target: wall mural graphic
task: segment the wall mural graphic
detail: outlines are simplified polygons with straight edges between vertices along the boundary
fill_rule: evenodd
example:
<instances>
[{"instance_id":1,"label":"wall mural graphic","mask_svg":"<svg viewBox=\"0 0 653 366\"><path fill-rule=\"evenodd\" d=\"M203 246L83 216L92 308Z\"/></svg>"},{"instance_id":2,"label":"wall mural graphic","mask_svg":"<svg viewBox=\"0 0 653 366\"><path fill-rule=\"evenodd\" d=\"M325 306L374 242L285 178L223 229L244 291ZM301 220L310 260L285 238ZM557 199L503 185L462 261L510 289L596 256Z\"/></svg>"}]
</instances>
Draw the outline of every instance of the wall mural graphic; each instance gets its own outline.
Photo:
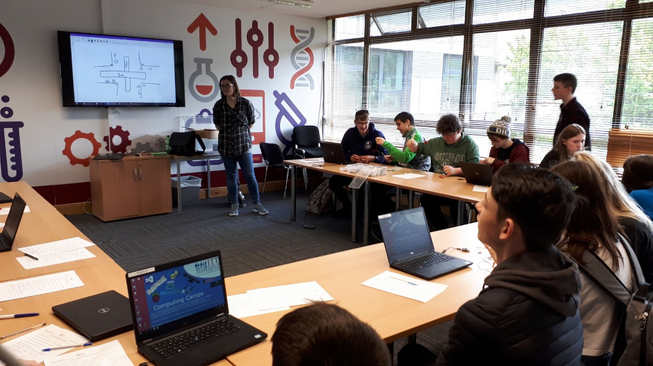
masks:
<instances>
[{"instance_id":1,"label":"wall mural graphic","mask_svg":"<svg viewBox=\"0 0 653 366\"><path fill-rule=\"evenodd\" d=\"M122 126L119 125L115 127L117 128L109 127L109 135L104 136L103 139L106 145L105 148L106 151L110 151L113 153L120 153L125 154L127 151L127 147L131 145L132 142L129 138L130 132L122 130ZM120 137L120 143L116 144L114 140L116 136Z\"/></svg>"},{"instance_id":2,"label":"wall mural graphic","mask_svg":"<svg viewBox=\"0 0 653 366\"><path fill-rule=\"evenodd\" d=\"M236 69L236 74L239 78L242 77L244 68L248 65L248 55L243 48L242 31L242 21L238 17L235 21L235 39L236 49L232 51L230 59L232 64ZM254 20L251 28L247 31L246 36L247 42L252 48L252 74L254 78L258 78L259 74L259 49L265 42L264 35L258 25L258 21ZM268 25L268 47L263 53L263 62L268 68L268 74L270 79L274 79L274 69L279 62L279 55L274 46L274 26L271 21Z\"/></svg>"},{"instance_id":3,"label":"wall mural graphic","mask_svg":"<svg viewBox=\"0 0 653 366\"><path fill-rule=\"evenodd\" d=\"M216 75L216 74L211 71L211 65L214 61L209 58L193 58L197 66L196 70L189 76L188 86L190 94L198 101L204 103L210 102L218 96L219 90L218 83L219 85L219 80Z\"/></svg>"},{"instance_id":4,"label":"wall mural graphic","mask_svg":"<svg viewBox=\"0 0 653 366\"><path fill-rule=\"evenodd\" d=\"M286 146L283 150L284 155L291 155L291 151L292 141L284 136L282 130L282 123L285 117L292 127L291 130L296 126L302 126L306 124L306 119L286 93L280 93L276 90L272 93L276 99L275 104L279 110L276 118L275 129L276 134L280 141Z\"/></svg>"},{"instance_id":5,"label":"wall mural graphic","mask_svg":"<svg viewBox=\"0 0 653 366\"><path fill-rule=\"evenodd\" d=\"M70 164L74 166L78 164L88 167L90 163L90 156L97 155L101 147L101 143L96 140L93 133L84 133L79 130L77 130L73 135L68 137L64 138L65 146L64 150L61 151L63 155L69 158ZM75 141L79 140L81 139L86 139L91 143L92 147L92 153L88 156L81 158L74 155L72 151L72 147Z\"/></svg>"},{"instance_id":6,"label":"wall mural graphic","mask_svg":"<svg viewBox=\"0 0 653 366\"><path fill-rule=\"evenodd\" d=\"M297 29L292 25L290 27L290 34L292 39L297 45L292 49L290 58L292 66L297 71L292 77L290 83L290 88L295 90L295 87L307 87L313 90L314 88L314 82L312 76L308 74L314 63L314 55L311 49L308 47L313 40L315 35L315 30L312 26L309 30Z\"/></svg>"},{"instance_id":7,"label":"wall mural graphic","mask_svg":"<svg viewBox=\"0 0 653 366\"><path fill-rule=\"evenodd\" d=\"M15 49L13 41L7 29L0 23L0 40L2 41L4 50L4 56L0 63L0 77L7 73L11 67L13 63L15 55Z\"/></svg>"},{"instance_id":8,"label":"wall mural graphic","mask_svg":"<svg viewBox=\"0 0 653 366\"><path fill-rule=\"evenodd\" d=\"M199 13L201 14L188 26L187 30L189 34L194 33L197 29L199 37L199 44L200 50L205 51L207 42L206 41L206 35L207 31L209 32L214 36L218 35L218 31L203 13Z\"/></svg>"},{"instance_id":9,"label":"wall mural graphic","mask_svg":"<svg viewBox=\"0 0 653 366\"><path fill-rule=\"evenodd\" d=\"M7 182L21 181L23 174L23 168L20 137L20 128L24 127L23 121L7 121L3 120L0 123L0 173L3 179ZM6 28L0 23L0 41L2 41L2 47L4 50L4 56L0 62L0 78L6 74L12 66L15 56L15 47L11 36ZM12 119L14 112L11 107L4 105L10 102L10 98L7 94L0 97L0 117L7 119Z\"/></svg>"}]
</instances>

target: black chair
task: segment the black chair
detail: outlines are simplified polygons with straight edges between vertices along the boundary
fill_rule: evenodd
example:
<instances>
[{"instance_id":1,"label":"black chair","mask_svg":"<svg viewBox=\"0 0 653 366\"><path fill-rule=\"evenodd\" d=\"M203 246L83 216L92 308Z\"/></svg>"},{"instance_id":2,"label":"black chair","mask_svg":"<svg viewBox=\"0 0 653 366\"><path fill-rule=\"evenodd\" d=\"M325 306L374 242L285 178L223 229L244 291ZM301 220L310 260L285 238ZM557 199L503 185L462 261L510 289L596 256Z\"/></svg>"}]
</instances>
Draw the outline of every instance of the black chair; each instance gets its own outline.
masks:
<instances>
[{"instance_id":1,"label":"black chair","mask_svg":"<svg viewBox=\"0 0 653 366\"><path fill-rule=\"evenodd\" d=\"M259 145L260 147L263 159L266 165L265 178L264 177L263 193L265 192L265 188L267 179L268 169L269 167L281 169L286 169L286 175L284 189L284 200L286 196L287 185L289 174L291 167L287 165L283 164L284 157L281 149L279 145L272 143L261 142Z\"/></svg>"},{"instance_id":2,"label":"black chair","mask_svg":"<svg viewBox=\"0 0 653 366\"><path fill-rule=\"evenodd\" d=\"M294 154L296 158L314 158L323 156L320 144L321 138L318 126L306 125L294 127L292 137ZM304 167L303 172L305 188L307 190L307 171Z\"/></svg>"}]
</instances>

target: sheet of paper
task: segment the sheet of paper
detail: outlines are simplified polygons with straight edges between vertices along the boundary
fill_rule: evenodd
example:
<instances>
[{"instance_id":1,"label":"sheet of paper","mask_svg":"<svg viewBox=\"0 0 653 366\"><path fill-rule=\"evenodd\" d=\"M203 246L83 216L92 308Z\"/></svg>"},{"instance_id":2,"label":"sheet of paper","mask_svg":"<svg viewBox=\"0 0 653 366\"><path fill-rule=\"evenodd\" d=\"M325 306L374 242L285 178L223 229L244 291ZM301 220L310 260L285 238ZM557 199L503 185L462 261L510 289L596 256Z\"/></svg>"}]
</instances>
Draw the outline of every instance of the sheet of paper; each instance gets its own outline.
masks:
<instances>
[{"instance_id":1,"label":"sheet of paper","mask_svg":"<svg viewBox=\"0 0 653 366\"><path fill-rule=\"evenodd\" d=\"M0 208L0 215L8 215L10 208L11 207L7 207L3 208ZM24 213L30 212L29 206L26 206L24 210Z\"/></svg>"},{"instance_id":2,"label":"sheet of paper","mask_svg":"<svg viewBox=\"0 0 653 366\"><path fill-rule=\"evenodd\" d=\"M386 271L362 283L363 285L387 292L423 302L427 302L437 295L444 291L448 285L439 284L409 277L388 271Z\"/></svg>"},{"instance_id":3,"label":"sheet of paper","mask_svg":"<svg viewBox=\"0 0 653 366\"><path fill-rule=\"evenodd\" d=\"M95 255L85 248L79 248L60 252L46 255L35 255L38 259L38 260L25 256L16 258L19 263L26 269L32 269L69 262L91 258L95 257Z\"/></svg>"},{"instance_id":4,"label":"sheet of paper","mask_svg":"<svg viewBox=\"0 0 653 366\"><path fill-rule=\"evenodd\" d=\"M302 283L264 288L252 290L248 290L247 292L253 301L257 309L264 310L307 304L313 301L329 301L333 299L316 281Z\"/></svg>"},{"instance_id":5,"label":"sheet of paper","mask_svg":"<svg viewBox=\"0 0 653 366\"><path fill-rule=\"evenodd\" d=\"M489 187L485 186L478 185L474 185L473 188L473 192L479 192L483 193L487 192Z\"/></svg>"},{"instance_id":6,"label":"sheet of paper","mask_svg":"<svg viewBox=\"0 0 653 366\"><path fill-rule=\"evenodd\" d=\"M391 175L396 178L407 179L413 179L425 177L426 176L422 174L412 173L403 173L405 174L401 174Z\"/></svg>"},{"instance_id":7,"label":"sheet of paper","mask_svg":"<svg viewBox=\"0 0 653 366\"><path fill-rule=\"evenodd\" d=\"M45 357L45 366L86 366L90 365L97 366L134 366L118 340L115 340L100 346L96 346L80 348L76 351L53 357Z\"/></svg>"},{"instance_id":8,"label":"sheet of paper","mask_svg":"<svg viewBox=\"0 0 653 366\"><path fill-rule=\"evenodd\" d=\"M69 349L63 349L46 352L41 351L46 348L62 347L70 345L82 344L89 341L86 338L78 334L52 324L26 334L2 344L13 354L19 358L27 360L33 360L39 363L43 362L46 356L55 356L71 350Z\"/></svg>"},{"instance_id":9,"label":"sheet of paper","mask_svg":"<svg viewBox=\"0 0 653 366\"><path fill-rule=\"evenodd\" d=\"M22 298L74 288L84 286L84 284L74 270L12 281L0 283L0 302Z\"/></svg>"},{"instance_id":10,"label":"sheet of paper","mask_svg":"<svg viewBox=\"0 0 653 366\"><path fill-rule=\"evenodd\" d=\"M241 294L228 296L228 302L229 314L235 317L240 319L251 316L259 315L267 313L285 310L289 310L288 306L277 308L268 309L263 311L258 309L249 294L245 293Z\"/></svg>"},{"instance_id":11,"label":"sheet of paper","mask_svg":"<svg viewBox=\"0 0 653 366\"><path fill-rule=\"evenodd\" d=\"M73 238L65 239L57 241L41 244L20 248L18 250L35 256L39 258L43 256L63 252L75 249L83 248L96 245L93 243L78 237Z\"/></svg>"}]
</instances>

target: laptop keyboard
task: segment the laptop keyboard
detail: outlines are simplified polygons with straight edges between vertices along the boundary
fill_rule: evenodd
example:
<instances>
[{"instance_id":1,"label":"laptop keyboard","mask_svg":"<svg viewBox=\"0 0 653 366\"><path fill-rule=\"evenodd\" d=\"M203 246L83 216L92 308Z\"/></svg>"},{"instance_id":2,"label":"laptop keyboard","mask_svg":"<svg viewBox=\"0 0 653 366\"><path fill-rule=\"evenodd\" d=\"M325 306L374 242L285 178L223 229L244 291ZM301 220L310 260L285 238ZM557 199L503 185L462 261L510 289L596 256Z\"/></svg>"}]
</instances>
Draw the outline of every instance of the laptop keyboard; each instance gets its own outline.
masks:
<instances>
[{"instance_id":1,"label":"laptop keyboard","mask_svg":"<svg viewBox=\"0 0 653 366\"><path fill-rule=\"evenodd\" d=\"M433 252L431 253L414 259L403 263L402 264L403 267L414 270L431 266L437 263L446 262L455 258L438 252Z\"/></svg>"},{"instance_id":2,"label":"laptop keyboard","mask_svg":"<svg viewBox=\"0 0 653 366\"><path fill-rule=\"evenodd\" d=\"M173 336L151 343L149 346L165 358L169 358L190 349L196 344L209 339L213 339L232 334L242 329L240 325L232 323L227 316L210 322Z\"/></svg>"}]
</instances>

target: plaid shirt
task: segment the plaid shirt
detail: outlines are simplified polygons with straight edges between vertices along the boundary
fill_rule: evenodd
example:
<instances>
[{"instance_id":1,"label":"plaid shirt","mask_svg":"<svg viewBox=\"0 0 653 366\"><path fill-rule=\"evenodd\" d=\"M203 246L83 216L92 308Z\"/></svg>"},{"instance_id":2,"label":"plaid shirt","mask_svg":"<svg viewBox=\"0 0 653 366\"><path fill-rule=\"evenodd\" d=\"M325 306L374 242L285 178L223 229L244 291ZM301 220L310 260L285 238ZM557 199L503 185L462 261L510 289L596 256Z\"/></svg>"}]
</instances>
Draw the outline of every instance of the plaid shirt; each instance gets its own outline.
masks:
<instances>
[{"instance_id":1,"label":"plaid shirt","mask_svg":"<svg viewBox=\"0 0 653 366\"><path fill-rule=\"evenodd\" d=\"M254 108L250 101L242 97L238 97L234 109L230 107L224 98L217 101L213 108L213 117L215 126L220 132L218 150L222 156L231 157L236 157L250 150L252 146L252 138L250 130L251 126L255 123Z\"/></svg>"}]
</instances>

